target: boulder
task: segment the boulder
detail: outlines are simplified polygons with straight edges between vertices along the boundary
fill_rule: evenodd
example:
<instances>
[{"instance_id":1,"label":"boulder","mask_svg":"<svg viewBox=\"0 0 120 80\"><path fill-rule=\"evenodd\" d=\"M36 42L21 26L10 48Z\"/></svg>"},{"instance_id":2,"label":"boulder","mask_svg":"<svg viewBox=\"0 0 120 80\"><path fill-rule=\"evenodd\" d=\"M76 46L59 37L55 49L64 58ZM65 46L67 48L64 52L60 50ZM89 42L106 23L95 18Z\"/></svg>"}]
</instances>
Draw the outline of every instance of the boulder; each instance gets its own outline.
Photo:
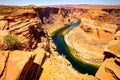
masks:
<instances>
[{"instance_id":1,"label":"boulder","mask_svg":"<svg viewBox=\"0 0 120 80\"><path fill-rule=\"evenodd\" d=\"M95 76L101 80L120 80L120 62L116 60L113 58L108 58L110 59L106 59L102 64L101 67L100 67L95 75Z\"/></svg>"},{"instance_id":2,"label":"boulder","mask_svg":"<svg viewBox=\"0 0 120 80\"><path fill-rule=\"evenodd\" d=\"M4 54L4 57L3 55L1 52L1 58L0 59L3 59L0 61L4 61L1 63L1 67L2 67L3 63L4 64L4 68L2 68L1 69L1 70L5 69L4 70L0 78L0 80L17 80L19 77L25 65L29 60L31 56L31 55L35 55L31 52L19 51L11 51L9 52L9 56L7 56L7 59L5 56L8 54ZM31 63L30 65L31 61L29 64L30 67Z\"/></svg>"},{"instance_id":3,"label":"boulder","mask_svg":"<svg viewBox=\"0 0 120 80\"><path fill-rule=\"evenodd\" d=\"M0 51L0 78L2 76L6 66L6 63L8 59L9 55L9 51Z\"/></svg>"},{"instance_id":4,"label":"boulder","mask_svg":"<svg viewBox=\"0 0 120 80\"><path fill-rule=\"evenodd\" d=\"M115 40L120 40L120 30L118 30L115 35Z\"/></svg>"},{"instance_id":5,"label":"boulder","mask_svg":"<svg viewBox=\"0 0 120 80\"><path fill-rule=\"evenodd\" d=\"M113 41L109 42L110 43L105 46L105 51L109 53L107 53L106 52L106 56L108 54L110 53L111 54L114 55L111 57L115 57L115 56L120 58L120 40L111 40ZM109 56L110 55L108 55L108 56Z\"/></svg>"},{"instance_id":6,"label":"boulder","mask_svg":"<svg viewBox=\"0 0 120 80\"><path fill-rule=\"evenodd\" d=\"M112 56L110 57L115 57L115 56L120 58L120 47L119 49L120 45L120 31L117 31L115 35L115 36L114 40L110 41L105 47L105 53L106 57L109 57L111 53Z\"/></svg>"}]
</instances>

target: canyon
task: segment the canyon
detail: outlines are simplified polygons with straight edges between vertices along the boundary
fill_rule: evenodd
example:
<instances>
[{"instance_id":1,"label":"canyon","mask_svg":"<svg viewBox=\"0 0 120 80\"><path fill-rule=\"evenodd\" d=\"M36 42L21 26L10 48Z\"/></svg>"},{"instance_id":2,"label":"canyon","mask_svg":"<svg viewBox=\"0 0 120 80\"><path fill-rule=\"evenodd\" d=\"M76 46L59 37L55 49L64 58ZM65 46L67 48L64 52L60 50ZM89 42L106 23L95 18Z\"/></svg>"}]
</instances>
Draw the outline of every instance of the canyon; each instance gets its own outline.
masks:
<instances>
[{"instance_id":1,"label":"canyon","mask_svg":"<svg viewBox=\"0 0 120 80\"><path fill-rule=\"evenodd\" d=\"M120 26L120 6L101 6L81 5L72 6L74 5L48 6L7 6L1 5L0 8L0 80L62 80L116 80L120 80L120 48L119 50L120 42L120 30L119 32Z\"/></svg>"}]
</instances>

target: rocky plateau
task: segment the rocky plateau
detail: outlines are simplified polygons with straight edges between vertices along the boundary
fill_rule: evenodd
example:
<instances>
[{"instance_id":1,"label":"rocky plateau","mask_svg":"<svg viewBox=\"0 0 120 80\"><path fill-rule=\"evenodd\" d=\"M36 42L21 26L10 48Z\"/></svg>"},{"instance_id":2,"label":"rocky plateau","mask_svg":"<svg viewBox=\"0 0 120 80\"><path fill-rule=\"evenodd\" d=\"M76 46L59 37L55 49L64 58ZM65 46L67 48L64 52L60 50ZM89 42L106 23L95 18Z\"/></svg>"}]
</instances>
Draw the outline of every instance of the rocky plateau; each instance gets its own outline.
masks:
<instances>
[{"instance_id":1,"label":"rocky plateau","mask_svg":"<svg viewBox=\"0 0 120 80\"><path fill-rule=\"evenodd\" d=\"M79 6L80 5L74 6L6 6L0 5L0 80L62 80L116 80L120 80L120 24L120 6L92 6L88 5L92 8L87 8L89 7L85 5ZM84 74L79 72L75 69L73 67L71 63L66 59L66 55L62 55L57 51L57 47L52 39L52 37L55 33L57 31L60 29L70 25L72 23L77 23L75 22L79 23L77 27L72 28L69 32L64 35L65 43L66 41L67 46L76 51L75 55L77 59L81 59L85 63L94 65L98 67L98 69L94 75L86 73Z\"/></svg>"}]
</instances>

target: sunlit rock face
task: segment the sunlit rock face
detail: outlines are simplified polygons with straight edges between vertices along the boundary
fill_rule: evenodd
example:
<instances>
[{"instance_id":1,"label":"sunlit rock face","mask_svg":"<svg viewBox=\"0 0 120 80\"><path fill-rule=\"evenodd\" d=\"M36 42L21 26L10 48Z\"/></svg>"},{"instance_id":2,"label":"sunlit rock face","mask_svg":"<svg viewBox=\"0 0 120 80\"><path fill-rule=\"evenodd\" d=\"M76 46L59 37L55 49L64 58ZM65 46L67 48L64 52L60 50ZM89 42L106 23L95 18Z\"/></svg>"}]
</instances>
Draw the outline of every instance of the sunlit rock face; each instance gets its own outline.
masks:
<instances>
[{"instance_id":1,"label":"sunlit rock face","mask_svg":"<svg viewBox=\"0 0 120 80\"><path fill-rule=\"evenodd\" d=\"M42 8L36 8L35 10L38 14L39 18L40 18L42 23L45 24L61 23L65 23L72 22L77 18L81 18L81 15L88 10L85 9L77 8L72 7L74 8L71 8L67 7L69 8L63 7L44 7Z\"/></svg>"},{"instance_id":2,"label":"sunlit rock face","mask_svg":"<svg viewBox=\"0 0 120 80\"><path fill-rule=\"evenodd\" d=\"M9 47L5 44L5 42L3 38L3 36L10 34L7 32L9 31L4 30L0 30L0 50L5 50Z\"/></svg>"},{"instance_id":3,"label":"sunlit rock face","mask_svg":"<svg viewBox=\"0 0 120 80\"><path fill-rule=\"evenodd\" d=\"M54 20L52 16L50 15L55 14L53 15L58 14L59 8L55 8L43 7L44 8L39 8L35 9L38 13L39 19L40 17L41 22L45 24L46 22L46 24L49 23L53 23L53 19ZM57 18L57 17L56 16L56 18Z\"/></svg>"},{"instance_id":4,"label":"sunlit rock face","mask_svg":"<svg viewBox=\"0 0 120 80\"><path fill-rule=\"evenodd\" d=\"M92 39L97 40L101 42L105 42L103 43L107 42L106 43L110 41L110 40L114 38L117 28L117 25L113 23L115 22L111 21L113 20L111 16L110 17L109 13L99 10L90 10L85 14L84 14L81 20L81 23L79 27L85 32L87 33L87 35L92 37Z\"/></svg>"},{"instance_id":5,"label":"sunlit rock face","mask_svg":"<svg viewBox=\"0 0 120 80\"><path fill-rule=\"evenodd\" d=\"M120 9L103 9L103 11L105 11L109 13L111 15L112 15L114 23L116 24L120 24Z\"/></svg>"},{"instance_id":6,"label":"sunlit rock face","mask_svg":"<svg viewBox=\"0 0 120 80\"><path fill-rule=\"evenodd\" d=\"M117 60L113 58L108 58L110 59L106 59L101 66L97 72L95 76L101 80L119 80L120 78L120 72L119 74L120 70L120 61L117 61Z\"/></svg>"},{"instance_id":7,"label":"sunlit rock face","mask_svg":"<svg viewBox=\"0 0 120 80\"><path fill-rule=\"evenodd\" d=\"M89 11L83 15L83 16L81 20L81 24L69 32L65 37L66 42L71 48L76 50L77 51L76 55L85 62L91 64L95 65L100 66L103 61L104 57L104 49L105 45L107 45L112 39L113 41L117 28L117 26L116 25L112 23L112 19L110 17L108 13L100 10L91 10Z\"/></svg>"},{"instance_id":8,"label":"sunlit rock face","mask_svg":"<svg viewBox=\"0 0 120 80\"><path fill-rule=\"evenodd\" d=\"M115 36L114 40L110 41L105 47L105 51L109 53L107 53L105 54L109 57L110 54L114 56L112 57L119 57L120 59L120 31L117 31L115 35Z\"/></svg>"},{"instance_id":9,"label":"sunlit rock face","mask_svg":"<svg viewBox=\"0 0 120 80\"><path fill-rule=\"evenodd\" d=\"M35 12L26 12L22 11L24 12L17 14L9 14L9 17L8 15L3 17L0 22L1 23L0 30L1 30L0 32L0 36L2 37L8 34L10 34L19 35L23 37L19 37L20 42L21 40L21 45L19 47L20 50L28 50L35 49L37 45L37 43L40 39L39 36L44 34L43 29L41 27L41 23L39 19L36 15ZM1 48L2 50L6 50L6 48ZM0 45L2 46L1 43Z\"/></svg>"},{"instance_id":10,"label":"sunlit rock face","mask_svg":"<svg viewBox=\"0 0 120 80\"><path fill-rule=\"evenodd\" d=\"M8 56L8 51L1 51L0 54L0 62L1 60L0 67L0 75L2 75L3 74L6 63L6 60Z\"/></svg>"},{"instance_id":11,"label":"sunlit rock face","mask_svg":"<svg viewBox=\"0 0 120 80\"><path fill-rule=\"evenodd\" d=\"M33 55L35 55L31 52L19 51L0 51L0 61L1 59L0 68L0 80L14 80L18 79L25 65L25 64L29 63L30 68L31 67L33 60L32 62L32 58L29 58ZM29 71L29 69L28 67L26 71Z\"/></svg>"},{"instance_id":12,"label":"sunlit rock face","mask_svg":"<svg viewBox=\"0 0 120 80\"><path fill-rule=\"evenodd\" d=\"M111 57L119 57L119 44L120 36L119 32L115 33L117 28L114 24L110 18L111 18L107 12L111 14L114 19L113 20L117 23L115 24L119 24L120 16L120 10L118 9L102 9L106 12L96 10L88 11L88 9L73 7L63 6L65 7L58 6L57 8L56 6L52 7L30 7L4 6L1 5L0 8L0 80L55 80L84 80L82 79L89 80L98 80L98 78L103 80L118 79L120 78L119 69L120 60L118 58L114 59L113 58L107 59L103 62L104 55L104 53L103 55L104 50L113 55L106 58ZM69 46L76 51L75 55L77 54L78 59L82 59L84 62L95 65L101 65L98 71L95 76L91 75L78 73L72 66L68 60L63 56L59 55L59 54L56 49L56 47L50 45L54 45L54 44L50 36L48 36L47 29L43 26L47 26L48 30L52 30L52 32L65 26L77 21L81 22L81 24L68 33L65 37L65 40L68 45ZM3 38L3 36L7 35L9 34L13 34L19 37L19 42L20 40L21 45L19 45L19 50L8 50L8 47L5 42ZM87 13L84 15L82 14ZM58 26L58 28L55 27ZM115 34L115 39L114 37ZM102 65L101 64L103 61Z\"/></svg>"}]
</instances>

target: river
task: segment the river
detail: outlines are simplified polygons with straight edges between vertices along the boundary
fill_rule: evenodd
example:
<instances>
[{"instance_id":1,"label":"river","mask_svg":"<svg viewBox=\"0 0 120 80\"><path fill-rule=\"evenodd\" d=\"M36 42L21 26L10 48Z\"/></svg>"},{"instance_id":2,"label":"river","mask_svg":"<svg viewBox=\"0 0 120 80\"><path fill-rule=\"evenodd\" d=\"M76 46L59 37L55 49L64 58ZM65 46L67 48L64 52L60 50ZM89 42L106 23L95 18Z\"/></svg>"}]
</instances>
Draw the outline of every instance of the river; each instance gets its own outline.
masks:
<instances>
[{"instance_id":1,"label":"river","mask_svg":"<svg viewBox=\"0 0 120 80\"><path fill-rule=\"evenodd\" d=\"M78 23L73 23L69 25L56 31L55 33L54 31L54 36L53 34L52 38L57 48L57 52L58 51L60 55L65 55L68 60L69 60L72 65L78 72L82 73L86 73L90 74L95 75L96 72L98 68L94 66L87 64L82 61L81 61L74 57L75 50L73 50L68 46L67 45L64 39L65 34L66 34L71 30L78 25L80 24Z\"/></svg>"}]
</instances>

